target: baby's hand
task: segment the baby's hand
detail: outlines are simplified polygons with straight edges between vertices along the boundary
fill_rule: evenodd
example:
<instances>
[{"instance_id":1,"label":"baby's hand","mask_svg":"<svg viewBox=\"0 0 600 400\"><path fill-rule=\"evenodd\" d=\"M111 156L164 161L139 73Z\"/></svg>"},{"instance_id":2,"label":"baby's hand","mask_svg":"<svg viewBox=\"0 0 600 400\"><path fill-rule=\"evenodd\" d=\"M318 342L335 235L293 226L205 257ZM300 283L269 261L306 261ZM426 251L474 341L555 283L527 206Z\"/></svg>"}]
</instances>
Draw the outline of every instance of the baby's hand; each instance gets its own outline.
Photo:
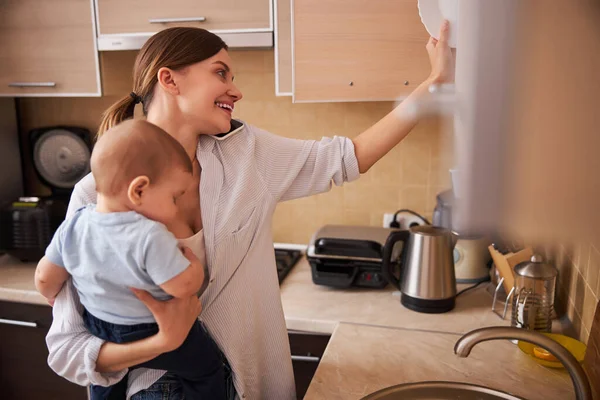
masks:
<instances>
[{"instance_id":1,"label":"baby's hand","mask_svg":"<svg viewBox=\"0 0 600 400\"><path fill-rule=\"evenodd\" d=\"M199 262L199 260L196 256L188 247L184 246L181 249L183 254L190 262L191 263Z\"/></svg>"}]
</instances>

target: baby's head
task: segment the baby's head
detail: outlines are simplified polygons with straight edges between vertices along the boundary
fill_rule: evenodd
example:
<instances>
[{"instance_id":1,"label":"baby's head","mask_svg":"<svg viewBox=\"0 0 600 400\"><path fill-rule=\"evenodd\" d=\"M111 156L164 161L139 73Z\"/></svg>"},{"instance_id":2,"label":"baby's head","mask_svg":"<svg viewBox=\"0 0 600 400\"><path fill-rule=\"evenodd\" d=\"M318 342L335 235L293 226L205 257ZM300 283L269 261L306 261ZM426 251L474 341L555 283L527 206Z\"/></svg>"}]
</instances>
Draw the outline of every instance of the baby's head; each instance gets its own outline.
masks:
<instances>
[{"instance_id":1,"label":"baby's head","mask_svg":"<svg viewBox=\"0 0 600 400\"><path fill-rule=\"evenodd\" d=\"M96 192L112 204L136 211L149 218L166 224L175 217L177 210L175 202L192 183L192 162L179 142L159 127L143 120L128 120L115 126L104 133L95 145L91 159L91 168L96 184Z\"/></svg>"}]
</instances>

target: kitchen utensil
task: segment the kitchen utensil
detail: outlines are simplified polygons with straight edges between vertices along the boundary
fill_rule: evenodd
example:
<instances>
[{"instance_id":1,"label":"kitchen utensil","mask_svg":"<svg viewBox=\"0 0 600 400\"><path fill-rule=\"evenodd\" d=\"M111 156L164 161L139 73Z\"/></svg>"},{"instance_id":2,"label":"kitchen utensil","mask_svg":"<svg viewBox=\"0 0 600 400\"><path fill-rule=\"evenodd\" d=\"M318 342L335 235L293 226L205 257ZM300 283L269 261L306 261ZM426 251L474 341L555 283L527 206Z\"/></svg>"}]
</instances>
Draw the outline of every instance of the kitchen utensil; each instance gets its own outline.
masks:
<instances>
[{"instance_id":1,"label":"kitchen utensil","mask_svg":"<svg viewBox=\"0 0 600 400\"><path fill-rule=\"evenodd\" d=\"M391 229L367 226L325 225L315 232L307 249L307 258L310 264L313 283L330 287L343 288L355 287L384 288L388 282L385 278L382 270L384 250L384 246L389 235L396 230ZM397 269L402 246L398 243L388 256L393 259L389 267Z\"/></svg>"},{"instance_id":2,"label":"kitchen utensil","mask_svg":"<svg viewBox=\"0 0 600 400\"><path fill-rule=\"evenodd\" d=\"M492 246L488 246L488 250L501 277L506 292L509 293L515 287L514 270L515 266L524 261L530 260L533 255L533 250L529 247L525 248L517 253L512 253L508 248L497 250Z\"/></svg>"},{"instance_id":3,"label":"kitchen utensil","mask_svg":"<svg viewBox=\"0 0 600 400\"><path fill-rule=\"evenodd\" d=\"M419 14L422 22L430 35L439 40L439 31L443 20L445 19L450 22L450 30L449 45L456 49L457 45L458 12L459 8L458 0L419 0L418 3Z\"/></svg>"},{"instance_id":4,"label":"kitchen utensil","mask_svg":"<svg viewBox=\"0 0 600 400\"><path fill-rule=\"evenodd\" d=\"M543 333L542 334L552 339L564 347L576 358L578 362L583 362L586 352L587 346L583 343L573 338L561 334ZM529 356L538 363L544 366L552 368L564 368L563 364L559 361L550 361L537 357L534 353L535 345L529 342L519 341L518 344L519 349Z\"/></svg>"},{"instance_id":5,"label":"kitchen utensil","mask_svg":"<svg viewBox=\"0 0 600 400\"><path fill-rule=\"evenodd\" d=\"M471 235L458 233L458 240L453 252L454 258L456 283L479 283L490 279L488 263L491 257L488 250L489 240L486 235L476 234Z\"/></svg>"},{"instance_id":6,"label":"kitchen utensil","mask_svg":"<svg viewBox=\"0 0 600 400\"><path fill-rule=\"evenodd\" d=\"M456 285L453 257L453 250L456 243L457 235L445 228L430 226L415 226L406 231L392 232L386 241L383 258L383 271L387 280L401 290L401 301L404 306L414 311L428 313L443 313L451 310L455 307ZM398 241L406 243L402 251L400 279L394 275L393 251Z\"/></svg>"},{"instance_id":7,"label":"kitchen utensil","mask_svg":"<svg viewBox=\"0 0 600 400\"><path fill-rule=\"evenodd\" d=\"M496 284L493 295L492 307L492 311L503 319L506 317L509 303L514 293L515 289L514 285L515 281L513 268L519 263L528 260L532 257L533 253L532 248L526 248L515 254L511 253L508 247L501 247L496 244L492 244L488 249L494 262L494 266L498 274L499 279ZM501 297L503 297L504 305L504 309L502 314L496 311L496 302ZM501 288L508 295L500 296Z\"/></svg>"},{"instance_id":8,"label":"kitchen utensil","mask_svg":"<svg viewBox=\"0 0 600 400\"><path fill-rule=\"evenodd\" d=\"M541 256L535 254L530 261L523 262L517 265L514 270L515 276L515 288L512 300L512 312L511 325L515 327L544 332L550 332L554 307L554 300L556 283L556 279L558 272L554 266L543 262Z\"/></svg>"}]
</instances>

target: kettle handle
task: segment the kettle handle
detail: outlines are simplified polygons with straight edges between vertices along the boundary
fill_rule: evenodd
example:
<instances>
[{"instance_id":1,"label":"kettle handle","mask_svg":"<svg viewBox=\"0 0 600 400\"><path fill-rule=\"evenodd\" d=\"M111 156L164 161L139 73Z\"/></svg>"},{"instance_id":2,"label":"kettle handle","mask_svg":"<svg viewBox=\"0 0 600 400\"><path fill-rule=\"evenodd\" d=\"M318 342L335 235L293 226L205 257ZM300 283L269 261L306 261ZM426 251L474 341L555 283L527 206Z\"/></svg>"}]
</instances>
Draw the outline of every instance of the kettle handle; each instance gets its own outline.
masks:
<instances>
[{"instance_id":1,"label":"kettle handle","mask_svg":"<svg viewBox=\"0 0 600 400\"><path fill-rule=\"evenodd\" d=\"M391 232L387 239L384 247L383 258L382 271L385 278L389 283L394 285L399 288L400 284L400 280L395 277L392 270L393 264L391 260L393 249L396 242L400 241L404 242L401 258L407 250L407 242L410 236L410 232L407 230L403 230L401 231L397 231Z\"/></svg>"}]
</instances>

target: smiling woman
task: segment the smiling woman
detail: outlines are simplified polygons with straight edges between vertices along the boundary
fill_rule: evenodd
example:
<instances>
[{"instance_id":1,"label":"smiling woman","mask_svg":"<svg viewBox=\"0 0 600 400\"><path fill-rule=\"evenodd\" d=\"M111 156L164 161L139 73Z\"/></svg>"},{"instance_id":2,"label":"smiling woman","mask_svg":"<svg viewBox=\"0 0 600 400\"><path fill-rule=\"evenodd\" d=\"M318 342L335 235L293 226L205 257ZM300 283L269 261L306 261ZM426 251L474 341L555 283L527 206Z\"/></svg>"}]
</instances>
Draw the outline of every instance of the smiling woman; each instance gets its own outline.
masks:
<instances>
[{"instance_id":1,"label":"smiling woman","mask_svg":"<svg viewBox=\"0 0 600 400\"><path fill-rule=\"evenodd\" d=\"M448 28L446 24L441 31L439 41L431 39L426 47L432 63L432 74L396 109L354 139L337 136L314 140L298 140L278 136L231 117L235 103L243 98L233 81L233 64L224 42L214 34L198 28L173 28L160 31L148 40L137 56L133 73L133 93L124 97L104 114L99 135L112 126L132 117L135 105L141 101L147 121L158 126L180 142L193 163L193 182L176 202L177 214L166 226L178 239L188 241L190 248L200 259L205 252L205 275L210 277L201 295L202 311L199 317L223 354L223 367L228 377L228 398L287 400L296 398L290 349L277 278L271 223L277 203L330 191L333 182L338 186L356 179L402 140L418 122L412 111L411 103L422 101L430 85L453 79L452 56L447 44ZM80 384L113 385L132 368L128 378L127 395L136 400L159 398L179 400L181 386L162 370L134 367L182 344L194 318L193 302L157 302L146 296L139 297L153 313L160 332L146 340L121 344L100 341L86 331L72 286L69 282L57 297L53 324L47 339L50 366L62 376ZM70 202L68 217L85 204L96 203L96 185L92 176L87 176L76 185Z\"/></svg>"},{"instance_id":2,"label":"smiling woman","mask_svg":"<svg viewBox=\"0 0 600 400\"><path fill-rule=\"evenodd\" d=\"M228 47L221 38L203 29L185 28L171 28L163 31L159 34L152 36L146 43L136 59L133 71L133 90L131 94L124 97L105 112L98 132L99 136L105 131L114 125L126 119L133 117L134 107L139 101L142 105L144 115L148 115L150 105L154 101L156 84L163 79L167 82L175 80L201 81L205 92L212 89L217 91L214 102L211 106L220 108L227 112L228 118L214 119L210 121L199 121L204 126L211 125L218 133L227 132L229 128L229 122L233 108L233 102L229 98L219 99L218 81L207 79L207 75L213 74L221 78L222 83L227 81L231 71L231 61L227 52ZM203 92L186 102L183 109L197 113L201 102L195 99L203 99L207 97ZM193 81L179 86L183 88L190 88L195 92L201 92ZM242 98L242 94L238 91L233 96L236 101ZM208 59L212 59L207 63L198 64ZM199 74L188 70L191 69L198 70Z\"/></svg>"}]
</instances>

